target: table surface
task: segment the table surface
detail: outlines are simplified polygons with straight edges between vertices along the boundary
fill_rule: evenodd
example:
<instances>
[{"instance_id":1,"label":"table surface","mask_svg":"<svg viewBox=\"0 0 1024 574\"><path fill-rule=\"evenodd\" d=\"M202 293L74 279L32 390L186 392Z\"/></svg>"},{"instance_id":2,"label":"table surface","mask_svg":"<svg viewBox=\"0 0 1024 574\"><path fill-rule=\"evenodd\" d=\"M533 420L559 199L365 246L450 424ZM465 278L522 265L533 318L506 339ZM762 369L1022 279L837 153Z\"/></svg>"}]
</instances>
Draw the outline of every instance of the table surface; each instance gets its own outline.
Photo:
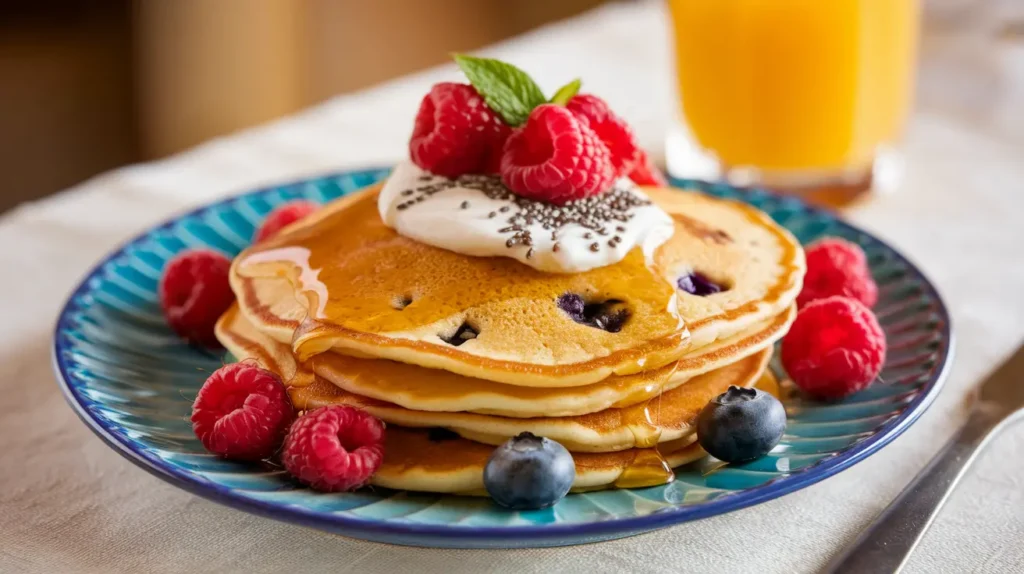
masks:
<instances>
[{"instance_id":1,"label":"table surface","mask_svg":"<svg viewBox=\"0 0 1024 574\"><path fill-rule=\"evenodd\" d=\"M133 466L94 437L65 404L50 368L51 327L63 299L91 265L114 246L148 226L195 205L258 186L351 167L389 164L402 156L418 100L433 81L458 78L453 67L440 68L337 99L293 117L212 142L175 157L106 174L52 198L21 207L0 219L0 240L12 247L2 251L4 319L0 332L0 434L6 441L0 460L0 571L70 572L349 571L679 572L813 572L859 532L900 490L963 420L966 392L1024 337L1024 105L1024 45L1016 34L955 10L937 14L936 31L925 38L919 104L906 136L906 181L897 192L872 199L848 213L849 218L899 247L935 281L952 308L958 351L948 384L932 408L907 433L868 460L815 486L752 508L627 539L573 548L506 551L466 551L402 548L347 539L242 513L181 492ZM667 32L661 3L615 4L486 50L523 66L548 90L578 75L632 122L644 144L658 150L674 111ZM908 572L1022 572L1024 562L1024 428L1009 428L983 455L952 498L911 561Z\"/></svg>"}]
</instances>

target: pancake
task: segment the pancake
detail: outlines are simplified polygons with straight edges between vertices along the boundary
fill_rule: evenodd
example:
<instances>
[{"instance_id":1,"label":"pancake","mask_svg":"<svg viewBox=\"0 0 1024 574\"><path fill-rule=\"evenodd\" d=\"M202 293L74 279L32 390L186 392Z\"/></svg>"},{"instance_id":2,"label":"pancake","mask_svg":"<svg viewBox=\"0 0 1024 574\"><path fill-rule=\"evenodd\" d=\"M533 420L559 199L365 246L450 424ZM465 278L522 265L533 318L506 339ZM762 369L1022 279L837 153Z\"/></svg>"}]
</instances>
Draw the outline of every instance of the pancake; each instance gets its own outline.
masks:
<instances>
[{"instance_id":1,"label":"pancake","mask_svg":"<svg viewBox=\"0 0 1024 574\"><path fill-rule=\"evenodd\" d=\"M371 485L400 490L466 494L487 496L483 484L483 470L495 447L424 430L414 430L389 425L386 432L384 461L370 480ZM577 492L617 487L628 488L660 485L674 480L673 474L668 470L702 458L706 453L690 437L662 445L657 449L633 449L609 453L572 453L577 472L572 491Z\"/></svg>"},{"instance_id":2,"label":"pancake","mask_svg":"<svg viewBox=\"0 0 1024 574\"><path fill-rule=\"evenodd\" d=\"M245 316L278 341L291 343L296 354L304 359L331 349L353 356L381 358L508 384L537 387L562 387L594 384L613 374L626 375L667 365L692 350L749 329L788 309L800 288L804 267L803 253L795 239L764 214L748 205L655 187L644 191L675 218L676 234L654 254L652 266L636 248L620 263L577 274L542 273L507 257L470 257L411 241L382 224L376 209L377 185L334 202L273 239L243 252L232 265L231 281ZM555 302L566 293L578 294L591 304L619 301L632 314L619 332L613 333L574 322ZM697 298L675 289L678 276L695 270L728 287L724 292ZM476 337L453 344L455 336L471 329ZM280 322L280 318L301 322L296 329ZM289 279L289 288L281 288L280 277Z\"/></svg>"},{"instance_id":3,"label":"pancake","mask_svg":"<svg viewBox=\"0 0 1024 574\"><path fill-rule=\"evenodd\" d=\"M713 198L700 192L680 192L671 188L656 189L644 188L654 201L673 216L677 223L675 236L655 253L655 266L661 270L663 278L675 285L681 275L696 271L723 287L723 291L705 296L699 296L677 289L677 307L690 333L690 350L695 349L744 331L769 317L776 316L792 305L801 289L806 266L803 250L796 239L764 213L743 202Z\"/></svg>"},{"instance_id":4,"label":"pancake","mask_svg":"<svg viewBox=\"0 0 1024 574\"><path fill-rule=\"evenodd\" d=\"M690 378L739 360L771 345L786 332L795 314L794 307L777 317L746 332L706 346L674 363L654 369L630 375L613 375L601 382L585 386L557 388L521 387L466 377L454 373L385 360L358 358L331 352L321 354L309 361L310 368L318 375L349 392L422 411L471 412L511 417L571 416L634 405L676 387ZM239 313L225 318L220 330L237 334L244 338L260 341L266 336ZM278 318L282 324L298 325L298 321Z\"/></svg>"},{"instance_id":5,"label":"pancake","mask_svg":"<svg viewBox=\"0 0 1024 574\"><path fill-rule=\"evenodd\" d=\"M524 387L493 382L391 361L355 358L335 353L324 353L310 361L311 368L318 375L344 390L421 411L468 412L522 418L549 416L562 417L588 414L611 408L624 408L647 401L661 393L669 391L697 376L741 360L769 347L786 332L795 314L794 308L769 322L743 334L704 347L693 355L659 368L630 375L613 375L601 382L584 386L556 388Z\"/></svg>"},{"instance_id":6,"label":"pancake","mask_svg":"<svg viewBox=\"0 0 1024 574\"><path fill-rule=\"evenodd\" d=\"M662 442L673 441L693 434L696 415L707 402L733 385L744 387L752 386L766 368L771 351L766 349L739 361L696 377L647 401L629 407L608 409L594 413L570 417L514 418L463 412L418 411L346 391L319 377L311 376L308 367L295 363L289 347L263 336L244 321L240 314L231 310L217 324L217 337L240 360L254 359L265 367L281 374L294 406L302 410L337 404L358 407L389 423L414 428L445 428L473 441L497 445L522 432L529 432L556 440L574 452L607 452L639 447L650 447Z\"/></svg>"},{"instance_id":7,"label":"pancake","mask_svg":"<svg viewBox=\"0 0 1024 574\"><path fill-rule=\"evenodd\" d=\"M389 424L385 436L385 456L381 466L370 480L370 485L400 490L486 496L482 476L487 460L493 452L494 446L460 437L455 433L438 428L414 429ZM669 470L701 458L706 454L696 442L695 432L674 440L662 443L653 448L633 448L612 452L572 452L577 474L571 490L575 492L614 488L633 488L660 485L674 480L673 473ZM275 355L260 344L226 332L223 325L238 311L232 310L218 323L218 335L229 347L230 351L242 360L254 360L276 373L289 384L289 392L299 409L314 408L313 404L302 404L302 395L296 396L296 392L314 394L319 389L340 389L298 366L288 353ZM762 381L769 371L764 371L757 379Z\"/></svg>"}]
</instances>

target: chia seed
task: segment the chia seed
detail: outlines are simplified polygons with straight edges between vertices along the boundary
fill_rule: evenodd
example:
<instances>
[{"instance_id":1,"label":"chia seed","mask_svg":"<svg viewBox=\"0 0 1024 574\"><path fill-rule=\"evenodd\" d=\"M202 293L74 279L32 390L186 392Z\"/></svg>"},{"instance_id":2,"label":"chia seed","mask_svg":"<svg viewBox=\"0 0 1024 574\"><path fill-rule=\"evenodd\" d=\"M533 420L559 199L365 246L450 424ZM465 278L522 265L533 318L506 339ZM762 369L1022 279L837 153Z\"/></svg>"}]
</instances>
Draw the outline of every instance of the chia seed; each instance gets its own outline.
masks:
<instances>
[{"instance_id":1,"label":"chia seed","mask_svg":"<svg viewBox=\"0 0 1024 574\"><path fill-rule=\"evenodd\" d=\"M507 188L498 177L482 175L465 175L455 180L439 179L424 175L418 178L423 184L401 192L402 196L410 197L407 201L396 206L397 210L403 210L420 203L434 194L460 187L477 190L489 199L511 203L488 213L487 217L491 219L510 212L509 216L503 215L505 225L498 232L512 235L506 241L506 247L511 248L521 245L528 247L527 256L532 258L534 241L530 230L525 226L538 225L543 229L551 231L552 251L559 251L561 247L557 241L557 231L568 224L576 224L588 230L582 235L586 239L592 239L595 235L608 236L610 227L621 233L627 229L622 225L634 217L636 208L650 205L650 201L633 194L630 188L616 186L602 194L570 202L564 205L556 205L528 199L517 195ZM616 234L608 243L614 247L623 240ZM597 241L588 245L591 251L598 252L601 247ZM469 209L470 202L464 201L460 204L461 209Z\"/></svg>"}]
</instances>

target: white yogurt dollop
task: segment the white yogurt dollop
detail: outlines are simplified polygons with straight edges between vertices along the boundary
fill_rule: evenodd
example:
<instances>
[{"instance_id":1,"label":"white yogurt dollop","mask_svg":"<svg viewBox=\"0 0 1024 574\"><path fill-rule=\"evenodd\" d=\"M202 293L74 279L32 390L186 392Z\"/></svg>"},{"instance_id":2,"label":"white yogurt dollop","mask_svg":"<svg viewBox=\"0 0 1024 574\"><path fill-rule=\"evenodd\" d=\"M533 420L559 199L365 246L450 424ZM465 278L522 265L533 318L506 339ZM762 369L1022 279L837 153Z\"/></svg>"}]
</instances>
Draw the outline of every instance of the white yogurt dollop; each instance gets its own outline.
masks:
<instances>
[{"instance_id":1,"label":"white yogurt dollop","mask_svg":"<svg viewBox=\"0 0 1024 574\"><path fill-rule=\"evenodd\" d=\"M674 224L670 216L647 199L632 182L624 178L616 182L614 188L604 194L560 207L526 200L511 193L496 178L484 176L464 176L456 180L434 175L408 161L398 164L379 194L378 209L383 222L402 235L423 243L470 256L508 256L541 271L559 273L576 273L616 263L639 245L647 258L673 234Z\"/></svg>"}]
</instances>

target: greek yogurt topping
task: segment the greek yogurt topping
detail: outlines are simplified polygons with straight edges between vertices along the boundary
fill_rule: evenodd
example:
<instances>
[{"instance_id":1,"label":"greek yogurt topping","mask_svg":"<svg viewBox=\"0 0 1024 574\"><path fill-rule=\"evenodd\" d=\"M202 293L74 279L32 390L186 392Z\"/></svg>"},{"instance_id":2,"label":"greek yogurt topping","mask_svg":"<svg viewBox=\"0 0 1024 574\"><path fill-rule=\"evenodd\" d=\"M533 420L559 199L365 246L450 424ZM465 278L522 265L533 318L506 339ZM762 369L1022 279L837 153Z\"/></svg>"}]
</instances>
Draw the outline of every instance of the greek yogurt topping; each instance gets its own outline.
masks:
<instances>
[{"instance_id":1,"label":"greek yogurt topping","mask_svg":"<svg viewBox=\"0 0 1024 574\"><path fill-rule=\"evenodd\" d=\"M641 247L646 257L671 237L675 226L671 217L653 203L628 179L619 179L608 192L561 206L525 199L508 190L496 176L466 175L453 180L432 174L409 162L403 162L396 167L380 192L378 208L383 221L402 235L423 243L470 256L507 256L544 272L569 273L580 272L616 263L635 247Z\"/></svg>"}]
</instances>

